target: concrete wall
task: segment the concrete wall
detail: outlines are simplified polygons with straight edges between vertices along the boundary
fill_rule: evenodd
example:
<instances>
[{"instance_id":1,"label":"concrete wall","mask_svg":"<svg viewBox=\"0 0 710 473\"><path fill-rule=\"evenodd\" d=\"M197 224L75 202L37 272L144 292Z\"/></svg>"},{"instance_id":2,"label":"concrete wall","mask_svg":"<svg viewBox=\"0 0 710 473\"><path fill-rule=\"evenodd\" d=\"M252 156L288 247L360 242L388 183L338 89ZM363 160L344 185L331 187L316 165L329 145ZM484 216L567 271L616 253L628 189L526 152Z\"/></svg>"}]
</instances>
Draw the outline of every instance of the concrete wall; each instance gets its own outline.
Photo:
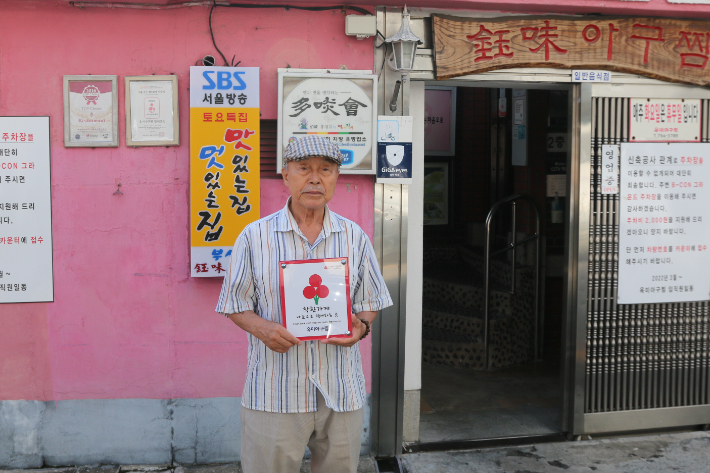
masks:
<instances>
[{"instance_id":1,"label":"concrete wall","mask_svg":"<svg viewBox=\"0 0 710 473\"><path fill-rule=\"evenodd\" d=\"M0 10L0 115L50 115L51 135L55 303L0 304L0 467L77 464L102 462L141 463L234 461L239 447L238 402L242 393L246 364L246 336L229 321L214 312L222 279L194 279L189 276L188 192L189 188L189 67L206 54L217 55L210 38L207 6L158 11L152 10L71 7L66 1L3 0ZM217 8L213 18L215 39L225 54L247 66L261 66L261 107L263 119L276 119L277 67L373 69L373 41L344 36L345 19L340 11L313 12L282 10ZM66 74L118 74L120 148L68 149L63 146L62 76ZM181 147L125 148L123 76L172 73L178 75ZM342 175L331 207L373 233L373 178ZM288 191L279 180L263 180L262 185L262 216L283 207ZM370 339L361 344L369 390L370 370ZM117 178L121 183L122 196L114 196Z\"/></svg>"},{"instance_id":2,"label":"concrete wall","mask_svg":"<svg viewBox=\"0 0 710 473\"><path fill-rule=\"evenodd\" d=\"M159 400L155 399L107 399L51 401L0 401L0 468L38 468L44 466L56 466L98 464L188 464L231 463L239 460L241 435L240 414L241 398L233 397ZM370 413L370 401L369 397L364 411L366 420L361 436L362 454L369 453L370 437L369 423Z\"/></svg>"}]
</instances>

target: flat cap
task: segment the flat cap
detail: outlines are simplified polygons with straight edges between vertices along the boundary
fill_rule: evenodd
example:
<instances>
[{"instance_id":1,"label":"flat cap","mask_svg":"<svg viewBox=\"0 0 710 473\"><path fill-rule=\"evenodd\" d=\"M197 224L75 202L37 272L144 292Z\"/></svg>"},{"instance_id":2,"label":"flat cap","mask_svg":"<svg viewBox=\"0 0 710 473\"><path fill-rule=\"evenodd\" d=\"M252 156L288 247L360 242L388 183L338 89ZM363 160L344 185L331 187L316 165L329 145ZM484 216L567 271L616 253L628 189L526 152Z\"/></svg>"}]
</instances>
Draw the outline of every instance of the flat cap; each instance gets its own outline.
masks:
<instances>
[{"instance_id":1,"label":"flat cap","mask_svg":"<svg viewBox=\"0 0 710 473\"><path fill-rule=\"evenodd\" d=\"M309 135L292 141L288 146L283 156L283 163L284 165L290 161L297 161L311 157L318 156L324 157L331 160L339 165L343 163L343 156L338 147L330 141L323 138L317 135Z\"/></svg>"}]
</instances>

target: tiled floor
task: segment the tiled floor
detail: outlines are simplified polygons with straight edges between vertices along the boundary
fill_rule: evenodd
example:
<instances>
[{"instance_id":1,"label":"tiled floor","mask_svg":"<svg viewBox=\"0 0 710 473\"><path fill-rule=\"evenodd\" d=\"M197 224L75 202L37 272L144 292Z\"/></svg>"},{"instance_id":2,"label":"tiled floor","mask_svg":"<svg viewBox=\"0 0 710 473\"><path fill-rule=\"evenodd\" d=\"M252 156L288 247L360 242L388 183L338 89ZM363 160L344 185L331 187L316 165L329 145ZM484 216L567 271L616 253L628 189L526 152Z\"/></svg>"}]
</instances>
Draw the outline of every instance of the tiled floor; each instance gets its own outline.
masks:
<instances>
[{"instance_id":1,"label":"tiled floor","mask_svg":"<svg viewBox=\"0 0 710 473\"><path fill-rule=\"evenodd\" d=\"M432 442L448 440L460 440L554 433L560 431L561 391L559 368L555 363L542 362L528 364L504 370L491 372L479 371L467 371L423 364L422 369L422 405L420 427L420 442Z\"/></svg>"}]
</instances>

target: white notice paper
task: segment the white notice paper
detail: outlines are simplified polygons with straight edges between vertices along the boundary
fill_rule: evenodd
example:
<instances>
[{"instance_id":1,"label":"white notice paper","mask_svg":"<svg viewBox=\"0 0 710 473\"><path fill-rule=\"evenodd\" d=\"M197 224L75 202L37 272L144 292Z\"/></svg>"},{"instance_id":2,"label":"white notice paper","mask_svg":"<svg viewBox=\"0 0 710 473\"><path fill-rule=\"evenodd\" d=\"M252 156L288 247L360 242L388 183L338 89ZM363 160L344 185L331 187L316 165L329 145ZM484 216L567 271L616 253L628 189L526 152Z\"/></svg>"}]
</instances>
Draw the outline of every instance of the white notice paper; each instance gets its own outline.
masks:
<instances>
[{"instance_id":1,"label":"white notice paper","mask_svg":"<svg viewBox=\"0 0 710 473\"><path fill-rule=\"evenodd\" d=\"M282 316L282 321L285 328L296 337L303 340L323 339L335 337L349 337L352 330L351 309L348 264L348 258L330 258L295 261L283 261L279 263Z\"/></svg>"},{"instance_id":2,"label":"white notice paper","mask_svg":"<svg viewBox=\"0 0 710 473\"><path fill-rule=\"evenodd\" d=\"M174 141L173 93L171 81L131 81L130 86L131 112L131 137L133 142L162 141Z\"/></svg>"},{"instance_id":3,"label":"white notice paper","mask_svg":"<svg viewBox=\"0 0 710 473\"><path fill-rule=\"evenodd\" d=\"M378 116L378 134L377 138L378 142L388 143L393 142L413 142L413 116Z\"/></svg>"},{"instance_id":4,"label":"white notice paper","mask_svg":"<svg viewBox=\"0 0 710 473\"><path fill-rule=\"evenodd\" d=\"M700 142L701 112L701 106L700 99L664 99L630 98L629 103L630 111L629 126L629 142Z\"/></svg>"},{"instance_id":5,"label":"white notice paper","mask_svg":"<svg viewBox=\"0 0 710 473\"><path fill-rule=\"evenodd\" d=\"M680 302L710 300L710 254L708 246L710 242L710 191L710 143L621 143L618 304Z\"/></svg>"},{"instance_id":6,"label":"white notice paper","mask_svg":"<svg viewBox=\"0 0 710 473\"><path fill-rule=\"evenodd\" d=\"M49 302L54 301L53 274L52 219L51 182L50 175L50 117L0 117L0 134L2 138L0 176L0 303L39 302Z\"/></svg>"}]
</instances>

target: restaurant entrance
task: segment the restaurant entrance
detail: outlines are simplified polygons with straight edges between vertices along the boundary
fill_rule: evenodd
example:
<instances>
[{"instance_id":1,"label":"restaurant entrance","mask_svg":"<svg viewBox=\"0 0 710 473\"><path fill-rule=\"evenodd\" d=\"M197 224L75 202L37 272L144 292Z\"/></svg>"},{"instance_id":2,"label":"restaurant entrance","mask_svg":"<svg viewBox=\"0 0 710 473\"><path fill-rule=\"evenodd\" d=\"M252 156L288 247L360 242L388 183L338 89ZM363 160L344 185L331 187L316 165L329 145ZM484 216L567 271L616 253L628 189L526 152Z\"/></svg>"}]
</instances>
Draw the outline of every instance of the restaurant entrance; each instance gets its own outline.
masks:
<instances>
[{"instance_id":1,"label":"restaurant entrance","mask_svg":"<svg viewBox=\"0 0 710 473\"><path fill-rule=\"evenodd\" d=\"M563 276L566 268L564 231L571 108L569 86L527 87L480 87L480 83L461 82L455 87L428 86L425 92L425 113L435 124L425 123L424 150L424 210L421 398L418 445L521 436L535 437L557 435L562 431L561 343ZM437 109L449 99L455 112L450 131L455 135L454 147L442 146L438 125Z\"/></svg>"}]
</instances>

